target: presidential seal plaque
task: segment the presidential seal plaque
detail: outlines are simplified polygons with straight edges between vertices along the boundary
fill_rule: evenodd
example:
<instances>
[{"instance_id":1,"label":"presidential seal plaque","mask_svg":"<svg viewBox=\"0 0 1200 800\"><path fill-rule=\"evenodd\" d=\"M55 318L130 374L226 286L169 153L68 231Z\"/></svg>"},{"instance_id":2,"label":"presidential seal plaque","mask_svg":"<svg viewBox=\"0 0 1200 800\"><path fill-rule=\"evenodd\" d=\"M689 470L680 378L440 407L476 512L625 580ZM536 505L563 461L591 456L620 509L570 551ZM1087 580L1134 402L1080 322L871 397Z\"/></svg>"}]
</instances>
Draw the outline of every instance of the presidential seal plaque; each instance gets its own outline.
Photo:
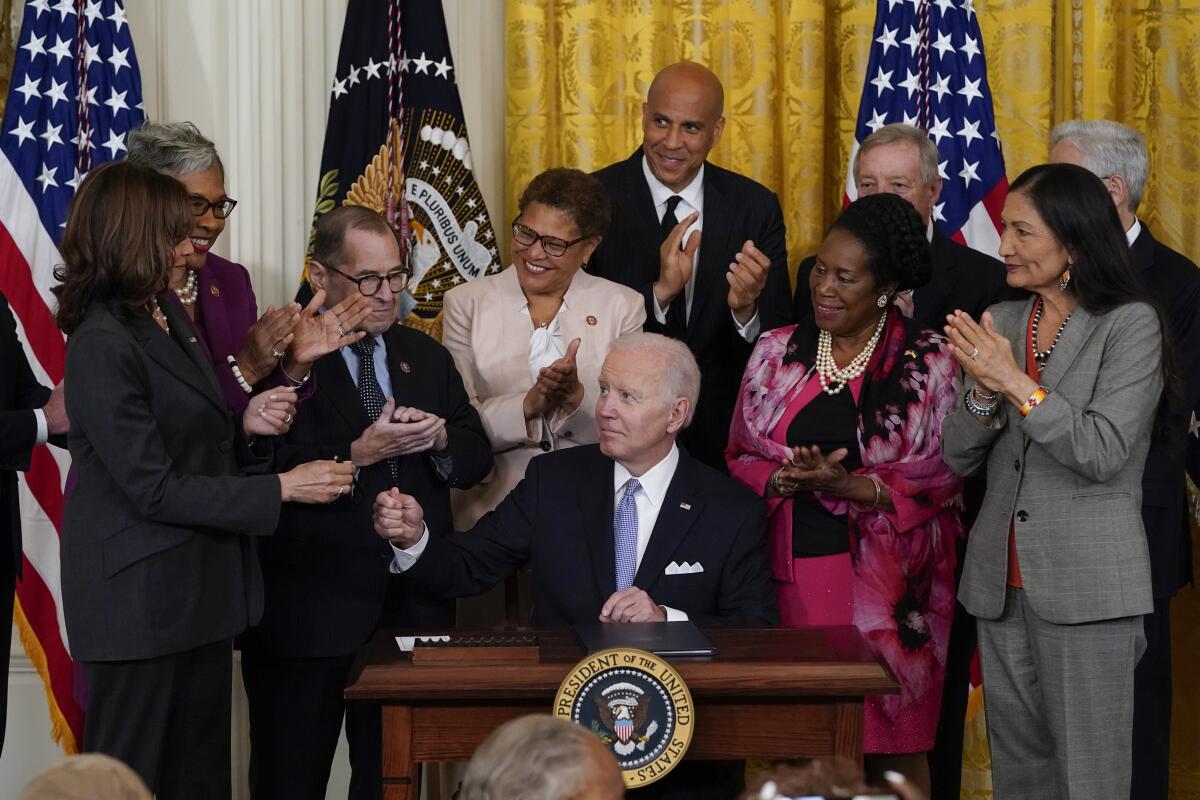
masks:
<instances>
[{"instance_id":1,"label":"presidential seal plaque","mask_svg":"<svg viewBox=\"0 0 1200 800\"><path fill-rule=\"evenodd\" d=\"M612 753L622 768L625 785L630 789L653 784L675 768L685 755L692 737L695 716L691 695L684 681L668 662L651 653L636 649L618 648L595 652L575 665L559 687L552 713L591 730Z\"/></svg>"}]
</instances>

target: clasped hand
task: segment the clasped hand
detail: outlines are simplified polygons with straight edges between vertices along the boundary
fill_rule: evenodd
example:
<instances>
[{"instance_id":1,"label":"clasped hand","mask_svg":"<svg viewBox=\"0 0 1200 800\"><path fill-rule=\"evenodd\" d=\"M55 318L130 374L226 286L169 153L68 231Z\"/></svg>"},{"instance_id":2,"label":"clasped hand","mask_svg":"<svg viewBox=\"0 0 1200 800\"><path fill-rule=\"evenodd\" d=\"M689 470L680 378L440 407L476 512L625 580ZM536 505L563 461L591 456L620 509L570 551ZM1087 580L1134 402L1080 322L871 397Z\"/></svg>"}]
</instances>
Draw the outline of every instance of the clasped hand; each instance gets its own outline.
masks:
<instances>
[{"instance_id":1,"label":"clasped hand","mask_svg":"<svg viewBox=\"0 0 1200 800\"><path fill-rule=\"evenodd\" d=\"M997 331L991 313L985 311L981 317L980 323L976 323L968 313L957 310L948 316L944 330L950 342L952 353L966 374L985 390L992 392L1004 391L1017 378L1024 377L1024 373L1017 365L1011 344L1005 336Z\"/></svg>"},{"instance_id":2,"label":"clasped hand","mask_svg":"<svg viewBox=\"0 0 1200 800\"><path fill-rule=\"evenodd\" d=\"M840 448L827 455L822 453L818 445L807 447L795 447L790 458L782 462L775 479L778 495L789 497L795 494L819 492L834 496L842 496L847 490L850 477L842 462L849 452L846 448Z\"/></svg>"},{"instance_id":3,"label":"clasped hand","mask_svg":"<svg viewBox=\"0 0 1200 800\"><path fill-rule=\"evenodd\" d=\"M667 620L666 612L661 606L657 605L645 591L636 586L632 586L626 589L615 592L605 603L601 610L599 618L601 623L663 622Z\"/></svg>"},{"instance_id":4,"label":"clasped hand","mask_svg":"<svg viewBox=\"0 0 1200 800\"><path fill-rule=\"evenodd\" d=\"M366 429L351 445L351 459L361 466L368 466L384 459L421 452L445 450L448 445L448 434L445 419L420 409L396 405L394 398L388 397L379 418Z\"/></svg>"},{"instance_id":5,"label":"clasped hand","mask_svg":"<svg viewBox=\"0 0 1200 800\"><path fill-rule=\"evenodd\" d=\"M526 419L530 420L545 416L559 410L569 413L578 408L583 401L584 389L578 377L576 356L582 341L577 337L570 342L564 355L539 371L537 379L526 395L523 405Z\"/></svg>"}]
</instances>

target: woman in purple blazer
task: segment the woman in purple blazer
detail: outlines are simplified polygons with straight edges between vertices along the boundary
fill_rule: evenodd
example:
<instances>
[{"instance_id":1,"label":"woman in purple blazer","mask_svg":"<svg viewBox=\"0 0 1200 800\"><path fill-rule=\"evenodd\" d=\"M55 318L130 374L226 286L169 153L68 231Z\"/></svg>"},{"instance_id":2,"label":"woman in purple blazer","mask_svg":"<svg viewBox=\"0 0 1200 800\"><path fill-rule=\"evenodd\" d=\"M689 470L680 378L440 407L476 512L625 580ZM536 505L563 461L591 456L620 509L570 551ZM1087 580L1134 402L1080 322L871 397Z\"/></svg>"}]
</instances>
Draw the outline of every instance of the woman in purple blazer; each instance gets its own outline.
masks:
<instances>
[{"instance_id":1,"label":"woman in purple blazer","mask_svg":"<svg viewBox=\"0 0 1200 800\"><path fill-rule=\"evenodd\" d=\"M308 379L310 365L318 358L358 339L353 331L370 310L370 300L358 294L324 314L317 315L325 297L319 292L304 310L295 302L277 308L269 305L260 318L247 269L210 252L236 203L225 191L223 165L212 142L203 136L191 122L175 123L148 123L128 134L128 159L181 180L189 194L194 221L190 237L193 250L185 268L172 271L170 288L191 319L201 342L210 359L229 408L236 412L244 411L254 391L281 386L297 387L301 400L314 390Z\"/></svg>"}]
</instances>

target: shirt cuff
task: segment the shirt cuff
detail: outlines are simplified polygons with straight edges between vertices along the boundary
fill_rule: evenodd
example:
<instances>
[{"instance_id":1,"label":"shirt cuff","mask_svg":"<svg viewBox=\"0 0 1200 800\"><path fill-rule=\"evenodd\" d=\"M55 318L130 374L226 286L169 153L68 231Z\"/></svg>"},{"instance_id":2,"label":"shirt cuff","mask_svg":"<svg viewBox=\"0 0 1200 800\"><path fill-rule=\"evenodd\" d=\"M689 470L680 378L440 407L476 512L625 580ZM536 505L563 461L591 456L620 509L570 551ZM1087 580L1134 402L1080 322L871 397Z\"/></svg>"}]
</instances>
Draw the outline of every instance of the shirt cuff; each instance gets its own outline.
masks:
<instances>
[{"instance_id":1,"label":"shirt cuff","mask_svg":"<svg viewBox=\"0 0 1200 800\"><path fill-rule=\"evenodd\" d=\"M688 615L684 612L667 606L662 606L667 618L667 622L686 621L689 619Z\"/></svg>"},{"instance_id":2,"label":"shirt cuff","mask_svg":"<svg viewBox=\"0 0 1200 800\"><path fill-rule=\"evenodd\" d=\"M752 343L756 341L761 331L761 323L760 316L756 308L755 314L745 326L741 325L731 310L731 315L738 334L746 341Z\"/></svg>"},{"instance_id":3,"label":"shirt cuff","mask_svg":"<svg viewBox=\"0 0 1200 800\"><path fill-rule=\"evenodd\" d=\"M651 290L652 307L656 321L661 325L667 325L667 309L662 308L656 298Z\"/></svg>"},{"instance_id":4,"label":"shirt cuff","mask_svg":"<svg viewBox=\"0 0 1200 800\"><path fill-rule=\"evenodd\" d=\"M48 442L48 427L44 411L40 408L32 410L35 417L36 430L35 445L40 445Z\"/></svg>"},{"instance_id":5,"label":"shirt cuff","mask_svg":"<svg viewBox=\"0 0 1200 800\"><path fill-rule=\"evenodd\" d=\"M429 530L426 523L421 538L413 546L407 549L401 549L392 544L393 560L389 567L390 572L397 574L403 573L410 569L422 555L427 545L429 536Z\"/></svg>"}]
</instances>

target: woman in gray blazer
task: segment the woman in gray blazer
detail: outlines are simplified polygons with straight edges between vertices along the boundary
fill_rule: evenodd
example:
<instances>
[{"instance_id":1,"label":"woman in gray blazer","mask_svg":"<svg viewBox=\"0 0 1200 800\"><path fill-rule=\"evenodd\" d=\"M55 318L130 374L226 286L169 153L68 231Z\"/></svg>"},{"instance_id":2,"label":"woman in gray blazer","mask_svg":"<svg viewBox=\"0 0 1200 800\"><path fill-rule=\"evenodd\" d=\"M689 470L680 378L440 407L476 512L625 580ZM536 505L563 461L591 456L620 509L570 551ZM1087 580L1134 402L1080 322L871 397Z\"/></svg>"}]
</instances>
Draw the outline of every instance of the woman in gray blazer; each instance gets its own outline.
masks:
<instances>
[{"instance_id":1,"label":"woman in gray blazer","mask_svg":"<svg viewBox=\"0 0 1200 800\"><path fill-rule=\"evenodd\" d=\"M295 390L275 388L252 398L244 414L232 415L191 321L177 304L161 300L171 267L180 267L192 249L188 236L193 220L187 193L178 180L128 162L114 162L91 171L73 200L62 242L63 267L57 272L58 323L68 336L64 391L71 421L68 440L77 481L65 500L61 545L64 616L73 656L82 666L89 690L83 750L107 753L129 764L160 798L227 798L230 794L231 640L262 615L262 580L251 536L273 532L282 501L329 502L345 493L353 477L352 463L310 462L281 475L241 476L241 466L256 459L249 440L286 431L294 414Z\"/></svg>"},{"instance_id":2,"label":"woman in gray blazer","mask_svg":"<svg viewBox=\"0 0 1200 800\"><path fill-rule=\"evenodd\" d=\"M997 304L977 322L958 310L945 327L966 377L959 405L944 421L942 445L945 462L963 477L986 470L987 493L969 537L959 599L978 622L995 798L1125 799L1129 797L1134 668L1144 646L1141 616L1152 609L1148 553L1141 517L1141 474L1164 387L1163 331L1156 309L1142 301L1129 263L1128 244L1102 180L1080 167L1062 164L1031 167L1012 184L1003 210L1001 248L1009 285L1031 291L1033 299Z\"/></svg>"}]
</instances>

